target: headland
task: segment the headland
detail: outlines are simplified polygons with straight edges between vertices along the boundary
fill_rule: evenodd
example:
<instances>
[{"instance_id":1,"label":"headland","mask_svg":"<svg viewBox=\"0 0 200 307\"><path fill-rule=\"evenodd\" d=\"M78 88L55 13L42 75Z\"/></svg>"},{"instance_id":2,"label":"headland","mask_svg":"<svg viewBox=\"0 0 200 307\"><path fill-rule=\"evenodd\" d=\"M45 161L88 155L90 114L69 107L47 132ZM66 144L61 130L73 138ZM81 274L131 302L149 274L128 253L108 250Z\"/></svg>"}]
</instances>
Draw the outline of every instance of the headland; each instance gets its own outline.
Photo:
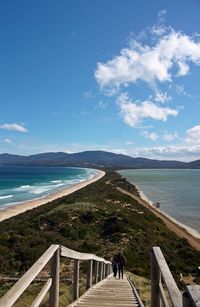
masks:
<instances>
[{"instance_id":1,"label":"headland","mask_svg":"<svg viewBox=\"0 0 200 307\"><path fill-rule=\"evenodd\" d=\"M136 188L116 172L106 171L105 177L101 172L102 178L91 184L87 184L84 188L80 188L73 193L64 196L47 203L43 206L39 206L27 211L5 220L0 223L1 230L0 237L1 244L0 249L1 258L0 267L0 273L4 275L19 274L32 265L51 244L55 242L72 249L84 252L94 253L98 255L102 255L107 259L111 259L113 255L118 251L122 251L127 259L127 269L133 273L145 277L149 277L149 256L152 246L159 246L163 252L172 270L173 275L178 282L181 272L185 277L195 271L199 264L200 254L198 247L195 249L191 246L190 241L181 236L176 235L166 223L151 210L145 206L141 204L142 200ZM136 198L132 197L132 193ZM193 235L189 235L191 239Z\"/></svg>"}]
</instances>

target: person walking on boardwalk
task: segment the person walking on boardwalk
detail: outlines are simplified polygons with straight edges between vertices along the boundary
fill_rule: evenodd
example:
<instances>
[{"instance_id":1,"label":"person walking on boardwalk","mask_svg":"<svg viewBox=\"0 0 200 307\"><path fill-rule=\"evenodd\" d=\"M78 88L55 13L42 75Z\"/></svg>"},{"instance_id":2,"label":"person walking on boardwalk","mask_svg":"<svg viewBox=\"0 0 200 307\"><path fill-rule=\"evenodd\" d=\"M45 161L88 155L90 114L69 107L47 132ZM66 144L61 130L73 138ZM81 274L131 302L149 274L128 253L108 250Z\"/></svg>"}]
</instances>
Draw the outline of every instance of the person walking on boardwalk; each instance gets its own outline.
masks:
<instances>
[{"instance_id":1,"label":"person walking on boardwalk","mask_svg":"<svg viewBox=\"0 0 200 307\"><path fill-rule=\"evenodd\" d=\"M117 272L118 262L118 254L115 254L113 257L112 261L113 275L115 278L117 276Z\"/></svg>"},{"instance_id":2,"label":"person walking on boardwalk","mask_svg":"<svg viewBox=\"0 0 200 307\"><path fill-rule=\"evenodd\" d=\"M117 256L117 264L118 270L119 280L121 275L122 279L123 279L124 267L126 263L126 259L124 255L120 252L119 252Z\"/></svg>"}]
</instances>

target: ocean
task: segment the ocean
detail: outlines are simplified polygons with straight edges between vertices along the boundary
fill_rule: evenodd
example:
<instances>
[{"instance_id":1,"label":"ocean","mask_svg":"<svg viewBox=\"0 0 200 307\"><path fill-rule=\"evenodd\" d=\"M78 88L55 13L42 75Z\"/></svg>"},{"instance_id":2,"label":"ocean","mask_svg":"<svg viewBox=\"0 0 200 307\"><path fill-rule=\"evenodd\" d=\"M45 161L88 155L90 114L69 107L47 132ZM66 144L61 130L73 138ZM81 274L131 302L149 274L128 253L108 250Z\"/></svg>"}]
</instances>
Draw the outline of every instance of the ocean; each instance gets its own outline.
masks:
<instances>
[{"instance_id":1,"label":"ocean","mask_svg":"<svg viewBox=\"0 0 200 307\"><path fill-rule=\"evenodd\" d=\"M0 166L0 210L5 208L8 206L23 202L29 200L41 198L46 196L52 193L91 178L95 176L97 172L96 170L83 168L55 167L14 167Z\"/></svg>"},{"instance_id":2,"label":"ocean","mask_svg":"<svg viewBox=\"0 0 200 307\"><path fill-rule=\"evenodd\" d=\"M175 169L138 169L134 170L123 170L118 172L130 182L137 186L139 190L141 190L150 201L154 202L159 201L161 205L160 210L168 214L179 222L188 226L196 230L200 233L200 170L196 169L181 170Z\"/></svg>"}]
</instances>

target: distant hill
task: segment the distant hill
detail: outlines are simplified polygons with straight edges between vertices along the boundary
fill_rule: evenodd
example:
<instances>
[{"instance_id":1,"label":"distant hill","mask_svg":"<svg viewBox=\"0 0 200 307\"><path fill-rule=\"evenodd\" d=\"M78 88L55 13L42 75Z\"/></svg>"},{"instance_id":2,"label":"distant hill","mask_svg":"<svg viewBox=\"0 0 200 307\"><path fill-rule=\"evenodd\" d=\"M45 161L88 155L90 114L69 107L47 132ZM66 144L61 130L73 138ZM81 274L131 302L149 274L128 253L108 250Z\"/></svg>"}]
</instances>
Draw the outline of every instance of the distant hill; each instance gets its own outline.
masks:
<instances>
[{"instance_id":1,"label":"distant hill","mask_svg":"<svg viewBox=\"0 0 200 307\"><path fill-rule=\"evenodd\" d=\"M199 169L200 167L200 159L198 160L197 160L187 163L185 163L184 168L186 168Z\"/></svg>"},{"instance_id":2,"label":"distant hill","mask_svg":"<svg viewBox=\"0 0 200 307\"><path fill-rule=\"evenodd\" d=\"M53 152L38 154L27 156L14 155L5 153L0 155L0 165L21 166L73 166L82 167L105 168L123 169L126 168L200 168L200 160L188 163L178 161L149 159L140 157L135 158L125 155L102 151L85 151L83 152L75 153L71 154L62 152Z\"/></svg>"}]
</instances>

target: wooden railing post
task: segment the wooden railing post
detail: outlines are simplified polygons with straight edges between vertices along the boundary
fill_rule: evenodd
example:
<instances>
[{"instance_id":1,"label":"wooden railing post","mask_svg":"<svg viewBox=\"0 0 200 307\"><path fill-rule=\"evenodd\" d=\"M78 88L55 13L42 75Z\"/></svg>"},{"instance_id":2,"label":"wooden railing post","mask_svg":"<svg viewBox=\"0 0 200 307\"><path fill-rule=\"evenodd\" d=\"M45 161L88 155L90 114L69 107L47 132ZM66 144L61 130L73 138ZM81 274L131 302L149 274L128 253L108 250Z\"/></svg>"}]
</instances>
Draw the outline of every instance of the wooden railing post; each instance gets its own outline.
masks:
<instances>
[{"instance_id":1,"label":"wooden railing post","mask_svg":"<svg viewBox=\"0 0 200 307\"><path fill-rule=\"evenodd\" d=\"M105 276L105 263L103 261L103 272L102 277L104 280Z\"/></svg>"},{"instance_id":2,"label":"wooden railing post","mask_svg":"<svg viewBox=\"0 0 200 307\"><path fill-rule=\"evenodd\" d=\"M103 278L103 262L100 262L99 276L99 280L100 282Z\"/></svg>"},{"instance_id":3,"label":"wooden railing post","mask_svg":"<svg viewBox=\"0 0 200 307\"><path fill-rule=\"evenodd\" d=\"M76 300L79 296L79 266L80 260L76 259L74 259L74 263L73 278L73 300Z\"/></svg>"},{"instance_id":4,"label":"wooden railing post","mask_svg":"<svg viewBox=\"0 0 200 307\"><path fill-rule=\"evenodd\" d=\"M52 284L50 290L49 303L49 307L58 307L59 301L59 278L60 260L60 248L58 248L55 252L51 260L51 272Z\"/></svg>"},{"instance_id":5,"label":"wooden railing post","mask_svg":"<svg viewBox=\"0 0 200 307\"><path fill-rule=\"evenodd\" d=\"M159 268L154 254L153 249L150 254L150 259L151 277L151 306L154 307L160 307L160 295L159 284L161 280L161 276Z\"/></svg>"},{"instance_id":6,"label":"wooden railing post","mask_svg":"<svg viewBox=\"0 0 200 307\"><path fill-rule=\"evenodd\" d=\"M89 289L91 287L92 283L92 274L93 260L89 260L88 262L87 277L86 289Z\"/></svg>"},{"instance_id":7,"label":"wooden railing post","mask_svg":"<svg viewBox=\"0 0 200 307\"><path fill-rule=\"evenodd\" d=\"M109 264L105 264L106 267L105 272L105 276L106 278L109 274Z\"/></svg>"},{"instance_id":8,"label":"wooden railing post","mask_svg":"<svg viewBox=\"0 0 200 307\"><path fill-rule=\"evenodd\" d=\"M94 283L96 284L98 282L99 270L99 262L97 261L95 261L95 270Z\"/></svg>"}]
</instances>

